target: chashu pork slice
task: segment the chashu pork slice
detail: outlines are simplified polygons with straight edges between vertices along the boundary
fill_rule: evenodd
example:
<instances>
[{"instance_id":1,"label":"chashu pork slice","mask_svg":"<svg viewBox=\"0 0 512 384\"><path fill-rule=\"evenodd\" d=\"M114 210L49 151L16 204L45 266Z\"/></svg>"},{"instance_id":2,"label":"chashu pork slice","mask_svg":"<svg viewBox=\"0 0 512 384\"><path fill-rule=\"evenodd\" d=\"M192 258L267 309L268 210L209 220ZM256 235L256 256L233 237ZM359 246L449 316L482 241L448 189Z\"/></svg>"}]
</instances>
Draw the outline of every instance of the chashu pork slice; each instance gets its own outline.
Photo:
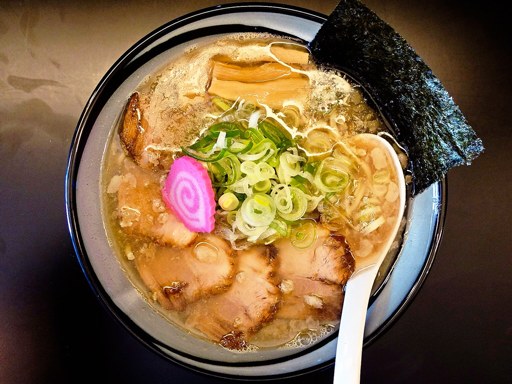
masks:
<instances>
[{"instance_id":1,"label":"chashu pork slice","mask_svg":"<svg viewBox=\"0 0 512 384\"><path fill-rule=\"evenodd\" d=\"M246 250L238 252L236 274L232 285L226 292L212 297L205 301L199 301L188 308L189 315L186 321L188 326L194 328L213 341L218 342L225 347L230 349L243 350L247 345L248 338L274 317L281 295L275 279L275 269L273 256L270 251L271 249L264 246L256 246Z\"/></svg>"},{"instance_id":2,"label":"chashu pork slice","mask_svg":"<svg viewBox=\"0 0 512 384\"><path fill-rule=\"evenodd\" d=\"M138 252L135 260L138 271L142 279L158 302L166 309L182 311L189 304L206 297L224 291L232 284L234 273L234 259L230 246L222 239L214 235L200 235L191 246L183 249L181 248L163 247L155 245L149 245Z\"/></svg>"},{"instance_id":3,"label":"chashu pork slice","mask_svg":"<svg viewBox=\"0 0 512 384\"><path fill-rule=\"evenodd\" d=\"M118 130L121 145L130 158L137 164L143 168L164 170L168 169L172 163L174 154L183 146L189 145L199 136L200 120L203 112L208 108L209 102L206 97L199 98L183 105L177 102L173 105L163 101L170 98L167 94L163 94L161 88L168 83L163 81L163 85L153 92L134 92L128 99Z\"/></svg>"},{"instance_id":4,"label":"chashu pork slice","mask_svg":"<svg viewBox=\"0 0 512 384\"><path fill-rule=\"evenodd\" d=\"M298 319L303 320L310 317L321 320L332 321L339 319L343 300L343 288L354 270L354 260L343 238L331 236L329 231L318 225L317 230L317 239L313 245L305 249L298 249L292 245L289 239L283 239L276 242L278 266L277 274L280 280L279 286L283 294L282 301L279 310L276 314L276 318L287 319Z\"/></svg>"},{"instance_id":5,"label":"chashu pork slice","mask_svg":"<svg viewBox=\"0 0 512 384\"><path fill-rule=\"evenodd\" d=\"M150 95L134 92L130 97L127 102L119 129L119 136L121 145L125 151L135 163L144 168L157 168L161 161L170 157L169 153L160 151L165 147L157 130L147 121L150 113Z\"/></svg>"},{"instance_id":6,"label":"chashu pork slice","mask_svg":"<svg viewBox=\"0 0 512 384\"><path fill-rule=\"evenodd\" d=\"M122 176L114 176L107 190L113 193L117 193L118 202L117 213L120 226L124 232L130 235L140 236L149 238L163 245L170 245L180 247L184 247L192 243L198 234L190 231L163 202L161 195L160 175L152 171L143 169L135 164L129 159L125 159L123 163Z\"/></svg>"}]
</instances>

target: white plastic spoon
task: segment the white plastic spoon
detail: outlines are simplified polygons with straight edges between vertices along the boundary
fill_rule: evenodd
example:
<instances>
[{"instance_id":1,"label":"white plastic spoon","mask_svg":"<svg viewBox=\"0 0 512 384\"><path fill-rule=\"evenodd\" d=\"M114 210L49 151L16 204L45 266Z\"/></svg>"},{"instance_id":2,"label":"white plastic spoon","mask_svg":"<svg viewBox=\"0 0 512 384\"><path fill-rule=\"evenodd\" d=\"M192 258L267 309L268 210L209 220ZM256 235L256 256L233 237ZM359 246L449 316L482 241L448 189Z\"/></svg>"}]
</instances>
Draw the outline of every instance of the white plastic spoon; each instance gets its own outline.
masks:
<instances>
[{"instance_id":1,"label":"white plastic spoon","mask_svg":"<svg viewBox=\"0 0 512 384\"><path fill-rule=\"evenodd\" d=\"M361 362L365 323L369 299L373 285L379 269L392 244L396 237L405 208L405 185L403 173L398 157L390 144L380 136L369 134L362 134L353 137L357 140L364 140L370 143L372 147L380 148L389 155L388 159L391 163L395 173L398 187L398 198L396 202L398 208L395 212L394 225L388 226L386 239L374 253L365 258L371 262L358 266L356 253L356 269L347 283L338 337L334 375L334 384L355 384L360 382Z\"/></svg>"}]
</instances>

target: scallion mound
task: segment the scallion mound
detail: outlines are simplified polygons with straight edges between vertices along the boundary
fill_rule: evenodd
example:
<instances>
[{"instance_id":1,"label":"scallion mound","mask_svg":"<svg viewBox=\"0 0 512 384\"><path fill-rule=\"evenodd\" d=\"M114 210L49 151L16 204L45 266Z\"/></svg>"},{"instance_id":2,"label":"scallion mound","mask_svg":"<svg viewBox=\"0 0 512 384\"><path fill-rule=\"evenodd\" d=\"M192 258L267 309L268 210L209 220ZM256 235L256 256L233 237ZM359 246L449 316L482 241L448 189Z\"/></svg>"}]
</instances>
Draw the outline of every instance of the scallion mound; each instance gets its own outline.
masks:
<instances>
[{"instance_id":1,"label":"scallion mound","mask_svg":"<svg viewBox=\"0 0 512 384\"><path fill-rule=\"evenodd\" d=\"M182 149L184 154L202 162L209 173L217 202L216 229L238 249L242 243L268 244L280 238L287 237L299 248L309 247L316 239L316 226L311 223L322 218L317 206L324 201L335 201L337 195L348 189L354 177L357 160L334 148L322 152L320 156L305 149L304 142L308 140L308 148L315 148L315 140L295 132L267 109L240 102L231 103L224 100L216 100L217 106L225 110L224 119L218 119L204 131L195 143ZM322 135L317 135L319 140L326 140Z\"/></svg>"}]
</instances>

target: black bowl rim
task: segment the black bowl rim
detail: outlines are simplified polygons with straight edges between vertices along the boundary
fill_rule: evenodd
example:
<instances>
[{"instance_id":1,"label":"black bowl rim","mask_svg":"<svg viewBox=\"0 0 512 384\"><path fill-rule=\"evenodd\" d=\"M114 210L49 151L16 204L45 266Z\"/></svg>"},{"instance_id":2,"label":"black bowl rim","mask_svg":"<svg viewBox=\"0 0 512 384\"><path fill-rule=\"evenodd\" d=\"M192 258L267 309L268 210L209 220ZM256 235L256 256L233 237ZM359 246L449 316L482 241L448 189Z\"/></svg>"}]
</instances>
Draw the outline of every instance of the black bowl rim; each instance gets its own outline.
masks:
<instances>
[{"instance_id":1,"label":"black bowl rim","mask_svg":"<svg viewBox=\"0 0 512 384\"><path fill-rule=\"evenodd\" d=\"M288 357L257 363L226 363L201 359L171 348L155 339L131 320L123 311L119 309L103 288L88 258L80 231L76 202L76 180L83 151L92 127L91 118L95 120L104 102L112 95L108 93L105 97L105 88L116 88L118 84L112 85L112 79L126 70L125 65L143 49L162 36L190 22L214 16L231 13L250 12L267 12L293 16L321 23L326 22L326 15L300 7L283 4L255 2L233 3L204 8L173 19L145 35L123 54L106 73L95 88L82 111L73 136L68 156L65 179L65 203L67 224L78 263L93 293L108 313L112 316L134 337L153 352L167 360L186 367L192 370L213 376L243 380L271 380L298 376L320 370L332 365L335 358L299 371L262 377L241 376L215 372L186 363L168 355L159 346L163 347L182 356L206 363L228 366L244 366L267 365L287 360ZM365 338L364 347L368 346L393 325L412 301L419 291L429 272L434 261L436 252L441 240L446 212L447 182L445 178L436 184L443 203L435 221L434 237L430 245L427 256L419 274L409 293L391 315L370 335ZM319 348L335 337L333 336L315 345L315 348ZM312 349L307 349L299 354L309 353Z\"/></svg>"}]
</instances>

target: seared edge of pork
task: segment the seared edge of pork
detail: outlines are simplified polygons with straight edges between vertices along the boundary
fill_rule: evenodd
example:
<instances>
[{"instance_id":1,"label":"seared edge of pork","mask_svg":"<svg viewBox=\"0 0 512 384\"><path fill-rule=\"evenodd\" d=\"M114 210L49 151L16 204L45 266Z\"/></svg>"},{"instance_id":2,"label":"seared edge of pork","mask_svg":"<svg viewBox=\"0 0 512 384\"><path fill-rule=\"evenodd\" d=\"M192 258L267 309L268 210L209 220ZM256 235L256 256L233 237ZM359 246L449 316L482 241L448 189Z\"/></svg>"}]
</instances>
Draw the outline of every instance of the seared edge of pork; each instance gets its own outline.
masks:
<instances>
[{"instance_id":1,"label":"seared edge of pork","mask_svg":"<svg viewBox=\"0 0 512 384\"><path fill-rule=\"evenodd\" d=\"M134 161L138 162L144 150L145 145L144 140L144 136L147 131L148 125L147 120L145 119L143 110L141 106L140 95L138 92L134 92L130 97L126 105L123 115L123 120L119 127L119 135L121 144L123 148L130 156Z\"/></svg>"}]
</instances>

